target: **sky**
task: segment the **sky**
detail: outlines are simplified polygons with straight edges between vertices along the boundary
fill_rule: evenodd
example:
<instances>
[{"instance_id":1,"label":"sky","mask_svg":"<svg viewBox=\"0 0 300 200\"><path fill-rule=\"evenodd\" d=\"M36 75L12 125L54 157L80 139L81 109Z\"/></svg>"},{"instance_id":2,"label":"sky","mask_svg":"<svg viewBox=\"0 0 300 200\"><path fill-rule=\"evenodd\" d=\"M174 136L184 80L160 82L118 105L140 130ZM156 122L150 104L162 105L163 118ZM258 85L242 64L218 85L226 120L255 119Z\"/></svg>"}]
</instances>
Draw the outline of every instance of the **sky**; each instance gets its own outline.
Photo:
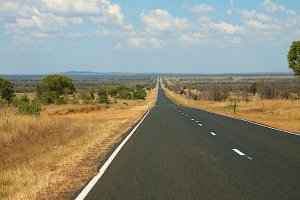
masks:
<instances>
[{"instance_id":1,"label":"sky","mask_svg":"<svg viewBox=\"0 0 300 200\"><path fill-rule=\"evenodd\" d=\"M196 0L107 0L0 0L0 74L43 74L72 71L157 73L235 73L258 72L289 72L287 61L287 53L292 42L300 39L300 0L294 0Z\"/></svg>"}]
</instances>

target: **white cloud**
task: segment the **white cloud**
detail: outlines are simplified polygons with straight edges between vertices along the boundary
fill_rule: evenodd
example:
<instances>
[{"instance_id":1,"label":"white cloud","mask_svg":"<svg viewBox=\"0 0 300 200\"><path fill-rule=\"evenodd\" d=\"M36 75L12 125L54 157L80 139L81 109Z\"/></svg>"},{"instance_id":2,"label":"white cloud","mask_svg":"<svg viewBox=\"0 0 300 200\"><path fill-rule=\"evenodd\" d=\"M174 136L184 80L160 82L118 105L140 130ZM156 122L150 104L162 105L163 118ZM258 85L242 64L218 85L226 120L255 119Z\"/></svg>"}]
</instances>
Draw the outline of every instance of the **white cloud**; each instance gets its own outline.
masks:
<instances>
[{"instance_id":1,"label":"white cloud","mask_svg":"<svg viewBox=\"0 0 300 200\"><path fill-rule=\"evenodd\" d=\"M69 19L71 20L70 21L74 24L78 24L78 25L83 23L85 21L80 17L74 17Z\"/></svg>"},{"instance_id":2,"label":"white cloud","mask_svg":"<svg viewBox=\"0 0 300 200\"><path fill-rule=\"evenodd\" d=\"M47 13L43 13L37 12L37 13L29 18L22 18L16 19L16 21L17 22L8 24L5 26L7 31L10 32L16 32L18 33L23 31L30 30L34 32L38 30L38 31L43 32L54 32L59 31L66 27L67 27L67 22L65 18L63 17Z\"/></svg>"},{"instance_id":3,"label":"white cloud","mask_svg":"<svg viewBox=\"0 0 300 200\"><path fill-rule=\"evenodd\" d=\"M157 38L141 38L135 37L133 38L129 38L127 41L129 46L136 49L141 49L149 47L157 49L163 48L165 44L159 39Z\"/></svg>"},{"instance_id":4,"label":"white cloud","mask_svg":"<svg viewBox=\"0 0 300 200\"><path fill-rule=\"evenodd\" d=\"M237 25L233 25L225 22L223 21L219 22L221 23L211 23L210 26L212 29L218 30L224 33L230 34L239 33L243 32L243 28Z\"/></svg>"},{"instance_id":5,"label":"white cloud","mask_svg":"<svg viewBox=\"0 0 300 200\"><path fill-rule=\"evenodd\" d=\"M272 19L273 18L269 16L261 13L257 13L257 11L256 10L252 10L240 9L242 10L238 10L238 12L243 18L248 19L254 20L265 21L265 22L267 21L271 21Z\"/></svg>"},{"instance_id":6,"label":"white cloud","mask_svg":"<svg viewBox=\"0 0 300 200\"><path fill-rule=\"evenodd\" d=\"M43 0L43 2L46 8L52 11L63 14L96 14L100 12L101 12L101 7L99 7L98 3L104 2L108 2L107 1L89 0Z\"/></svg>"},{"instance_id":7,"label":"white cloud","mask_svg":"<svg viewBox=\"0 0 300 200\"><path fill-rule=\"evenodd\" d=\"M187 18L185 18L173 17L168 11L159 9L156 9L152 10L147 13L142 12L141 14L141 18L142 22L146 25L147 29L151 31L169 31L182 30L188 27L189 27L189 22Z\"/></svg>"},{"instance_id":8,"label":"white cloud","mask_svg":"<svg viewBox=\"0 0 300 200\"><path fill-rule=\"evenodd\" d=\"M190 9L190 11L198 14L205 14L210 13L215 11L216 10L212 7L206 4L195 4L197 5L193 5Z\"/></svg>"},{"instance_id":9,"label":"white cloud","mask_svg":"<svg viewBox=\"0 0 300 200\"><path fill-rule=\"evenodd\" d=\"M264 0L264 2L262 4L264 8L267 12L284 12L286 10L285 6L274 3L272 0Z\"/></svg>"},{"instance_id":10,"label":"white cloud","mask_svg":"<svg viewBox=\"0 0 300 200\"><path fill-rule=\"evenodd\" d=\"M207 34L199 33L182 33L177 36L177 39L182 42L183 42L184 45L192 46L196 46L208 43L210 40Z\"/></svg>"}]
</instances>

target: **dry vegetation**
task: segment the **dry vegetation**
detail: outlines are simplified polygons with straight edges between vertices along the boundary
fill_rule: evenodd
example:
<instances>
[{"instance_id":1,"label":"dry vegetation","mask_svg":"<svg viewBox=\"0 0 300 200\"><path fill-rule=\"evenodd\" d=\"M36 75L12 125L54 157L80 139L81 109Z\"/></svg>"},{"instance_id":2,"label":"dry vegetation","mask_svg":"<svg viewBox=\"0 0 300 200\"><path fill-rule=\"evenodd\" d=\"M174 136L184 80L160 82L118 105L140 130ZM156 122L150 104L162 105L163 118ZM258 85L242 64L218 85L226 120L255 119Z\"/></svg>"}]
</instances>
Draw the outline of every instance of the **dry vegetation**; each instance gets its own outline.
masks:
<instances>
[{"instance_id":1,"label":"dry vegetation","mask_svg":"<svg viewBox=\"0 0 300 200\"><path fill-rule=\"evenodd\" d=\"M97 173L97 166L114 144L120 141L126 131L130 129L145 113L156 101L157 91L157 88L148 92L146 100L119 100L108 109L104 106L88 105L66 105L58 106L56 105L44 106L41 116L16 116L14 108L1 108L0 119L0 199L69 199L72 193L82 187L87 180Z\"/></svg>"},{"instance_id":2,"label":"dry vegetation","mask_svg":"<svg viewBox=\"0 0 300 200\"><path fill-rule=\"evenodd\" d=\"M258 97L258 95L250 97L251 101L246 102L242 101L237 102L236 112L233 111L233 102L228 99L224 101L215 101L199 100L195 100L188 98L184 95L177 94L173 91L169 90L163 86L166 93L170 98L179 104L201 109L225 115L249 120L268 125L274 127L298 133L300 133L300 101L298 100L275 99L267 100L263 100Z\"/></svg>"}]
</instances>

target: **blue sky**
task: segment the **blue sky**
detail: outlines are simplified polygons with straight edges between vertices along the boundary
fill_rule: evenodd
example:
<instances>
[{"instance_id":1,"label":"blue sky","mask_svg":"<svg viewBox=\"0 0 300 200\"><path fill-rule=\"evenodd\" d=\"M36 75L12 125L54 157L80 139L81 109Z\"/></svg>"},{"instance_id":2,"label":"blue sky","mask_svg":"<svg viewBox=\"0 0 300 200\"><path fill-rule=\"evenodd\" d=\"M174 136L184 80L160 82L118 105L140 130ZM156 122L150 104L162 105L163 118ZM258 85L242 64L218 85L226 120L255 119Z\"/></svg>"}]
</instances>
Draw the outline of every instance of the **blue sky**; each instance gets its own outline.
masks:
<instances>
[{"instance_id":1,"label":"blue sky","mask_svg":"<svg viewBox=\"0 0 300 200\"><path fill-rule=\"evenodd\" d=\"M212 0L208 1L158 0L145 1L103 0L0 0L0 74L35 74L60 72L73 70L80 71L115 72L162 72L185 73L280 72L288 72L286 56L292 41L300 39L300 0Z\"/></svg>"}]
</instances>

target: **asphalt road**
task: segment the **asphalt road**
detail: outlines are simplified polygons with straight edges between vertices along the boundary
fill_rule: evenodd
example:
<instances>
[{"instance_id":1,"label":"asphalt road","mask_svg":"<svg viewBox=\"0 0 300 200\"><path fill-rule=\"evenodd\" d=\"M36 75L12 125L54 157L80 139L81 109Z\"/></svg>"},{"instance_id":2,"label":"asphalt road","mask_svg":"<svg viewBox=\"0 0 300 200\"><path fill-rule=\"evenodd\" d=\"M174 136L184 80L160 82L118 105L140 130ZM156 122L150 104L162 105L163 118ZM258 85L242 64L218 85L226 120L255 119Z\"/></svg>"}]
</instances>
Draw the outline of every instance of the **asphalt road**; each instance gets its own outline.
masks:
<instances>
[{"instance_id":1,"label":"asphalt road","mask_svg":"<svg viewBox=\"0 0 300 200\"><path fill-rule=\"evenodd\" d=\"M164 93L160 87L156 105L149 113L145 119L130 138L86 197L86 199L115 200L154 200L158 199L167 200L173 200L177 199L184 200L194 199L213 200L222 199L235 200L252 199L263 200L300 200L300 137L222 116L186 107L175 105Z\"/></svg>"}]
</instances>

